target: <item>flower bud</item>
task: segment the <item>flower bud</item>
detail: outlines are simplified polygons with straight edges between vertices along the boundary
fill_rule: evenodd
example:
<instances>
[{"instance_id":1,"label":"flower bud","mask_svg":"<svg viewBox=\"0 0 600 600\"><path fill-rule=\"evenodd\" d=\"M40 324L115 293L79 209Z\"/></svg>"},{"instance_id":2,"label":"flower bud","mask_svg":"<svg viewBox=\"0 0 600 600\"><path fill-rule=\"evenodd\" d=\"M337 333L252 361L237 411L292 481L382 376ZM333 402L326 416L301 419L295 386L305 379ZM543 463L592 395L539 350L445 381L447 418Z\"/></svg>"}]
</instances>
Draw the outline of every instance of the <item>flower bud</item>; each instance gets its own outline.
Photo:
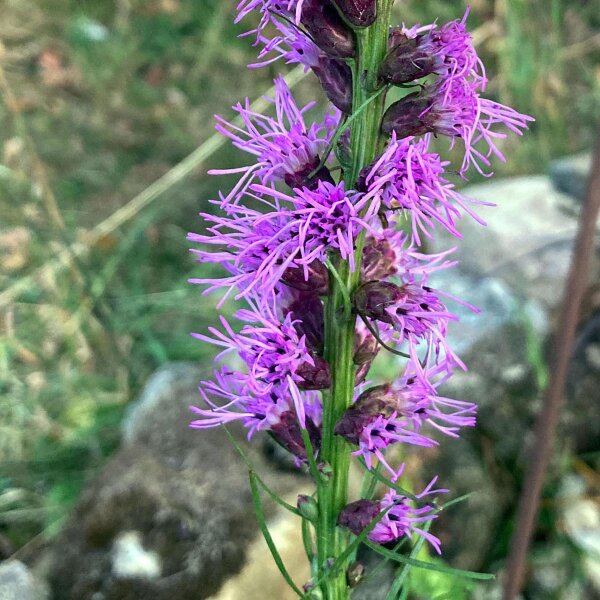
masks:
<instances>
[{"instance_id":1,"label":"flower bud","mask_svg":"<svg viewBox=\"0 0 600 600\"><path fill-rule=\"evenodd\" d=\"M352 114L352 101L353 97L352 86L352 75L350 67L344 62L340 60L322 55L319 59L319 63L312 68L329 100L340 110L347 114Z\"/></svg>"},{"instance_id":2,"label":"flower bud","mask_svg":"<svg viewBox=\"0 0 600 600\"><path fill-rule=\"evenodd\" d=\"M338 525L345 528L349 529L353 534L358 535L381 513L380 502L370 500L362 499L347 505L340 513L338 519Z\"/></svg>"},{"instance_id":3,"label":"flower bud","mask_svg":"<svg viewBox=\"0 0 600 600\"><path fill-rule=\"evenodd\" d=\"M429 52L420 43L422 36L410 38L397 29L390 34L390 49L380 68L379 77L386 82L398 85L411 82L436 72L439 60Z\"/></svg>"},{"instance_id":4,"label":"flower bud","mask_svg":"<svg viewBox=\"0 0 600 600\"><path fill-rule=\"evenodd\" d=\"M380 281L370 281L360 286L355 292L353 301L355 309L358 314L378 320L386 323L393 324L394 320L393 316L389 314L387 309L395 305L402 296L402 288L395 284L390 282Z\"/></svg>"},{"instance_id":5,"label":"flower bud","mask_svg":"<svg viewBox=\"0 0 600 600\"><path fill-rule=\"evenodd\" d=\"M402 99L392 104L387 110L384 115L382 123L382 132L389 135L394 131L400 140L410 136L415 136L422 135L426 133L435 133L437 116L435 111L431 110L433 101L427 93L417 92L408 95Z\"/></svg>"},{"instance_id":6,"label":"flower bud","mask_svg":"<svg viewBox=\"0 0 600 600\"><path fill-rule=\"evenodd\" d=\"M302 494L298 496L297 503L297 507L302 516L306 519L311 522L316 522L318 518L318 506L314 498L307 495Z\"/></svg>"},{"instance_id":7,"label":"flower bud","mask_svg":"<svg viewBox=\"0 0 600 600\"><path fill-rule=\"evenodd\" d=\"M279 416L278 422L272 425L270 429L270 433L276 441L293 455L302 460L306 460L307 456L297 416L291 411L286 411ZM321 432L311 419L307 416L306 421L306 426L312 446L315 451L319 449L321 441Z\"/></svg>"},{"instance_id":8,"label":"flower bud","mask_svg":"<svg viewBox=\"0 0 600 600\"><path fill-rule=\"evenodd\" d=\"M379 342L366 328L362 327L357 329L355 334L353 356L353 361L355 365L359 366L370 363L375 359L379 351Z\"/></svg>"},{"instance_id":9,"label":"flower bud","mask_svg":"<svg viewBox=\"0 0 600 600\"><path fill-rule=\"evenodd\" d=\"M377 238L372 236L368 236L366 242L363 253L363 259L361 265L361 279L366 282L373 281L378 281L394 275L397 271L396 263L398 262L396 251L388 238L384 237Z\"/></svg>"},{"instance_id":10,"label":"flower bud","mask_svg":"<svg viewBox=\"0 0 600 600\"><path fill-rule=\"evenodd\" d=\"M366 362L357 367L355 375L355 385L358 385L363 382L366 378L368 374L372 364L371 362Z\"/></svg>"},{"instance_id":11,"label":"flower bud","mask_svg":"<svg viewBox=\"0 0 600 600\"><path fill-rule=\"evenodd\" d=\"M306 267L307 279L305 275L305 266L287 268L282 277L282 282L286 285L294 289L304 292L313 292L321 296L326 296L329 292L329 273L325 265L317 259Z\"/></svg>"},{"instance_id":12,"label":"flower bud","mask_svg":"<svg viewBox=\"0 0 600 600\"><path fill-rule=\"evenodd\" d=\"M355 55L354 40L352 32L346 25L330 0L304 0L302 7L302 13L301 22L317 46L326 53L336 58L351 58Z\"/></svg>"},{"instance_id":13,"label":"flower bud","mask_svg":"<svg viewBox=\"0 0 600 600\"><path fill-rule=\"evenodd\" d=\"M304 390L322 390L330 388L331 384L331 376L329 364L325 359L319 356L313 356L314 366L307 362L302 363L297 370L297 374L303 378L303 381L298 382L298 388Z\"/></svg>"},{"instance_id":14,"label":"flower bud","mask_svg":"<svg viewBox=\"0 0 600 600\"><path fill-rule=\"evenodd\" d=\"M324 165L319 168L320 158L317 156L311 163L307 164L300 170L293 173L285 173L284 180L287 185L293 189L305 187L311 190L315 190L321 180L333 184L335 183L328 168Z\"/></svg>"},{"instance_id":15,"label":"flower bud","mask_svg":"<svg viewBox=\"0 0 600 600\"><path fill-rule=\"evenodd\" d=\"M354 25L358 27L367 27L373 24L376 18L377 10L377 4L376 0L336 0L336 3L339 9L347 20Z\"/></svg>"},{"instance_id":16,"label":"flower bud","mask_svg":"<svg viewBox=\"0 0 600 600\"><path fill-rule=\"evenodd\" d=\"M324 344L324 310L323 305L320 299L316 294L307 292L298 292L295 299L284 309L284 317L291 313L294 321L294 326L299 336L305 336L306 340L306 347L312 355L322 355Z\"/></svg>"},{"instance_id":17,"label":"flower bud","mask_svg":"<svg viewBox=\"0 0 600 600\"><path fill-rule=\"evenodd\" d=\"M390 393L391 387L388 383L368 389L362 393L354 404L348 408L336 425L334 429L334 433L342 437L351 443L358 444L360 436L366 426L379 416L389 417L396 411L397 407L393 397Z\"/></svg>"}]
</instances>

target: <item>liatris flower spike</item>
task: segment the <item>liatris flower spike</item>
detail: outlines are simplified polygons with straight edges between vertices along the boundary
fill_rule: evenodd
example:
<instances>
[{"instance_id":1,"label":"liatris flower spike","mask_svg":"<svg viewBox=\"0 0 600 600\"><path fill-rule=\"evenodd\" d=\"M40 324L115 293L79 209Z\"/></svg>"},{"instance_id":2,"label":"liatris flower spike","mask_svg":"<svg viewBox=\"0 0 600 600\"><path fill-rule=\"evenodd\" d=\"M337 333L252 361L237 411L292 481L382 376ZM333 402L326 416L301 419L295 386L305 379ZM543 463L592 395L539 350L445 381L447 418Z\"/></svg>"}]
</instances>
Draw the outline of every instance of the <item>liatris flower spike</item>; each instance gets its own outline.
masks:
<instances>
[{"instance_id":1,"label":"liatris flower spike","mask_svg":"<svg viewBox=\"0 0 600 600\"><path fill-rule=\"evenodd\" d=\"M484 97L487 77L467 29L467 14L451 23L391 27L392 0L240 0L237 19L253 19L257 26L249 31L259 49L255 68L282 59L311 71L331 105L323 109L319 99L300 107L282 75L276 78L269 112L259 115L247 100L234 106L236 120L217 116L217 130L251 159L238 168L210 171L217 175L236 175L238 182L211 201L212 211L201 214L206 226L202 234L189 233L198 262L215 265L208 274L193 280L207 294L219 292L218 308L228 302L230 316L194 336L218 349L215 377L200 383L200 396L192 427L200 429L241 423L250 439L266 434L290 454L298 468L309 472L312 482L295 507L277 500L300 519L312 579L305 584L293 582L270 536L267 540L284 578L301 598L348 600L351 586L370 575L354 558L356 543L364 542L387 558L407 559L382 546L422 538L440 555L441 540L428 530L439 514L438 496L448 490L433 489L437 477L415 496L398 485L418 477L397 464L398 447L436 447L441 436L453 438L476 423L476 405L444 395L443 387L457 369L467 369L448 341L448 325L457 320L452 307L457 303L478 310L429 283L436 270L453 268L452 249L429 255L423 244L444 229L460 241L460 219L469 218L484 225L476 210L481 203L457 190L457 175L465 180L471 167L488 176L494 159L503 160L502 147L508 133L522 134L533 119ZM348 483L351 461L364 471L363 496L351 498ZM433 147L432 136L449 138L449 146L463 148L457 165ZM386 380L373 380L371 366L385 354L393 355L394 370L388 366ZM251 486L262 532L269 532L261 509L260 488L276 499L263 482ZM394 85L417 87L390 105L385 92ZM375 497L376 481L388 484L389 492Z\"/></svg>"}]
</instances>

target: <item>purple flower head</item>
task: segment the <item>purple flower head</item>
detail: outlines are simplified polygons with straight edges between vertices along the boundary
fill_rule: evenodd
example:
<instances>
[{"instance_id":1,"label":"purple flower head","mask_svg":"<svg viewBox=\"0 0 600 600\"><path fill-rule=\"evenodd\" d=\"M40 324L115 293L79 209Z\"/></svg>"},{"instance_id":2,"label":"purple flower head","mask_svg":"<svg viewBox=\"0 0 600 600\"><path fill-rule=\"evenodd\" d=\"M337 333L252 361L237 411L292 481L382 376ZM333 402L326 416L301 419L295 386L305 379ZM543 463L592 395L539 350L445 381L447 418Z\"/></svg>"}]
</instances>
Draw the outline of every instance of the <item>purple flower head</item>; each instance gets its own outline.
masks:
<instances>
[{"instance_id":1,"label":"purple flower head","mask_svg":"<svg viewBox=\"0 0 600 600\"><path fill-rule=\"evenodd\" d=\"M459 78L448 85L443 82L424 88L421 92L411 94L390 106L384 115L382 130L390 135L394 131L399 139L431 133L445 135L452 139L452 145L459 138L464 145L465 153L460 172L463 176L472 164L480 173L485 175L484 168L491 165L489 157L493 154L503 161L504 157L496 145L495 140L504 139L506 134L495 130L496 125L500 125L519 135L533 119L499 103L480 98L477 92L478 84ZM487 146L487 150L482 151L477 147L481 141Z\"/></svg>"},{"instance_id":2,"label":"purple flower head","mask_svg":"<svg viewBox=\"0 0 600 600\"><path fill-rule=\"evenodd\" d=\"M328 98L334 106L346 114L350 114L352 109L352 75L350 67L344 60L331 56L320 49L308 36L305 32L288 23L277 21L275 25L280 34L270 39L261 36L260 39L264 45L258 56L259 61L250 65L250 68L262 67L283 58L287 64L301 64L305 66L305 71L312 69Z\"/></svg>"},{"instance_id":3,"label":"purple flower head","mask_svg":"<svg viewBox=\"0 0 600 600\"><path fill-rule=\"evenodd\" d=\"M468 8L461 21L456 20L439 27L435 24L422 27L418 25L409 29L405 27L392 29L390 36L390 50L381 68L380 77L395 84L404 84L435 73L447 84L453 80L468 78L472 81L477 81L482 91L486 83L484 67L473 46L472 39L466 28L466 20L469 13Z\"/></svg>"},{"instance_id":4,"label":"purple flower head","mask_svg":"<svg viewBox=\"0 0 600 600\"><path fill-rule=\"evenodd\" d=\"M245 378L248 389L260 395L268 394L274 386L288 385L291 389L300 388L320 389L329 387L329 371L327 363L308 350L305 335L301 334L301 323L294 312L288 312L282 322L264 305L260 310L251 303L252 310L242 309L235 314L236 319L244 324L239 334L235 333L225 318L221 315L220 319L224 332L214 327L208 327L212 337L200 334L193 334L196 338L223 348L215 360L220 360L224 355L235 353L243 360L249 370Z\"/></svg>"},{"instance_id":5,"label":"purple flower head","mask_svg":"<svg viewBox=\"0 0 600 600\"><path fill-rule=\"evenodd\" d=\"M392 228L392 224L388 223L389 227L380 231L376 234L370 233L366 236L361 267L361 282L368 282L384 280L396 276L404 280L409 280L417 276L431 273L441 269L449 268L456 265L456 261L446 260L448 256L454 252L455 248L436 254L424 254L418 251L406 233Z\"/></svg>"},{"instance_id":6,"label":"purple flower head","mask_svg":"<svg viewBox=\"0 0 600 600\"><path fill-rule=\"evenodd\" d=\"M265 393L253 391L249 388L247 374L223 368L215 372L214 380L201 382L199 390L204 401L205 407L190 407L200 418L191 422L191 427L201 429L214 427L240 421L249 430L248 437L252 437L257 431L271 431L282 445L296 456L302 458L307 456L298 448L302 447L300 427L307 429L317 449L320 436L319 428L321 423L322 407L316 392L299 392L295 386L291 388L287 382L272 387Z\"/></svg>"},{"instance_id":7,"label":"purple flower head","mask_svg":"<svg viewBox=\"0 0 600 600\"><path fill-rule=\"evenodd\" d=\"M310 103L302 108L298 107L284 79L280 76L275 81L275 98L271 100L275 108L275 117L267 117L251 110L248 98L244 105L238 104L233 108L242 119L243 125L239 127L217 115L216 129L222 134L232 140L234 146L256 157L256 163L241 168L222 170L210 170L210 174L242 174L240 181L222 201L223 205L238 202L251 184L258 179L265 185L271 185L284 180L291 188L306 185L313 188L320 178L332 181L326 166L319 169L320 159L319 155L328 144L339 122L339 113L334 113L325 117L324 121L307 126L303 116L315 103ZM311 176L314 171L318 172Z\"/></svg>"},{"instance_id":8,"label":"purple flower head","mask_svg":"<svg viewBox=\"0 0 600 600\"><path fill-rule=\"evenodd\" d=\"M228 216L220 217L209 214L200 215L213 226L208 228L209 235L189 234L188 240L219 247L217 252L193 250L200 262L219 263L232 275L217 279L191 279L191 283L210 284L206 293L220 288L239 289L238 298L244 297L253 292L265 299L270 298L274 289L288 268L303 267L306 282L310 277L310 265L316 260L325 262L329 250L339 251L343 259L350 261L350 268L354 270L354 248L355 238L361 230L370 228L368 223L379 210L379 190L374 189L365 194L345 190L343 183L335 185L321 181L315 190L297 188L293 196L262 185L252 185L251 190L256 194L246 194L271 208L271 212L262 213L241 205L228 205Z\"/></svg>"},{"instance_id":9,"label":"purple flower head","mask_svg":"<svg viewBox=\"0 0 600 600\"><path fill-rule=\"evenodd\" d=\"M435 536L421 528L420 524L437 518L434 507L430 505L423 506L419 508L414 508L415 501L400 494L394 490L390 490L381 501L362 499L348 504L341 512L338 518L338 524L350 530L353 534L358 536L366 528L383 512L384 514L368 534L368 538L375 543L384 544L397 541L406 536L411 540L413 532L423 537L433 546L437 553L441 553L440 540ZM427 496L443 493L449 491L444 489L432 489L437 480L436 476L421 493L414 497L418 501ZM403 471L404 464L397 475Z\"/></svg>"},{"instance_id":10,"label":"purple flower head","mask_svg":"<svg viewBox=\"0 0 600 600\"><path fill-rule=\"evenodd\" d=\"M396 342L399 346L407 342L412 356L421 340L438 347L442 346L449 354L450 352L445 340L447 325L450 320L457 320L456 316L449 312L440 300L436 291L426 285L425 276L420 282L410 281L401 285L384 281L372 281L361 285L354 294L354 304L356 312L364 318L376 320L391 325L398 334Z\"/></svg>"},{"instance_id":11,"label":"purple flower head","mask_svg":"<svg viewBox=\"0 0 600 600\"><path fill-rule=\"evenodd\" d=\"M286 64L301 64L305 66L305 71L318 65L324 53L304 31L295 24L282 20L275 20L273 23L278 33L270 39L259 32L258 40L264 45L258 55L258 62L250 64L249 68L259 68L273 63L281 58L285 60Z\"/></svg>"},{"instance_id":12,"label":"purple flower head","mask_svg":"<svg viewBox=\"0 0 600 600\"><path fill-rule=\"evenodd\" d=\"M457 237L461 237L456 227L456 222L464 211L480 223L485 224L471 209L467 204L476 202L456 192L453 185L444 176L445 168L449 163L441 160L440 155L428 151L429 139L416 140L411 137L398 140L394 131L388 148L374 164L365 169L361 182L368 189L372 186L381 187L382 204L390 211L405 211L412 224L411 230L413 244L421 245L421 233L431 239L434 226L438 224ZM381 186L378 182L380 177L386 178L388 182Z\"/></svg>"},{"instance_id":13,"label":"purple flower head","mask_svg":"<svg viewBox=\"0 0 600 600\"><path fill-rule=\"evenodd\" d=\"M406 536L411 540L414 533L426 539L437 552L441 555L440 541L437 537L423 529L421 524L437 518L434 507L430 505L415 508L411 499L401 495L394 490L390 490L381 501L380 509L386 512L382 519L378 522L368 536L373 542L383 544L394 542ZM420 500L426 496L443 493L447 493L447 489L432 489L437 480L436 476L416 498Z\"/></svg>"}]
</instances>

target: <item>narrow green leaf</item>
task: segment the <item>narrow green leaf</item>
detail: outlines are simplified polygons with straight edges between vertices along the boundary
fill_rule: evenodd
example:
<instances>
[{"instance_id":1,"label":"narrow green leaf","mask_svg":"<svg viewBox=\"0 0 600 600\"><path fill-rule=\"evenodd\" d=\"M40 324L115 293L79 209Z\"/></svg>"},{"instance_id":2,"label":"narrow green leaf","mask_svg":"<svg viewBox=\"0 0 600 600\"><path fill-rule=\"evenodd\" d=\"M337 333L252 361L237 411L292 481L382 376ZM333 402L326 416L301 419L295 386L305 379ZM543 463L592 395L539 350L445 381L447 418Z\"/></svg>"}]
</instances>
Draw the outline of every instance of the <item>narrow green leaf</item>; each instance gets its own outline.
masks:
<instances>
[{"instance_id":1,"label":"narrow green leaf","mask_svg":"<svg viewBox=\"0 0 600 600\"><path fill-rule=\"evenodd\" d=\"M399 486L387 478L375 469L368 469L367 465L363 457L359 457L358 460L365 470L372 473L373 477L386 485L390 488L394 490L398 493L420 504L426 504L418 498L413 494L407 490Z\"/></svg>"},{"instance_id":2,"label":"narrow green leaf","mask_svg":"<svg viewBox=\"0 0 600 600\"><path fill-rule=\"evenodd\" d=\"M311 523L306 519L302 519L301 527L303 544L308 559L312 566L314 559L314 548L312 535L311 530Z\"/></svg>"},{"instance_id":3,"label":"narrow green leaf","mask_svg":"<svg viewBox=\"0 0 600 600\"><path fill-rule=\"evenodd\" d=\"M405 564L402 569L401 573L395 579L390 590L387 595L385 600L400 600L402 596L406 594L408 588L404 584L408 576L411 566L410 564ZM413 548L409 556L412 559L416 559L425 541L425 536L420 536ZM429 531L432 522L428 521L423 528L425 532Z\"/></svg>"},{"instance_id":4,"label":"narrow green leaf","mask_svg":"<svg viewBox=\"0 0 600 600\"><path fill-rule=\"evenodd\" d=\"M296 585L289 574L275 545L267 526L260 496L260 492L258 488L258 483L256 475L253 471L249 471L249 478L254 507L260 529L275 562L280 572L288 584L301 599L305 595Z\"/></svg>"},{"instance_id":5,"label":"narrow green leaf","mask_svg":"<svg viewBox=\"0 0 600 600\"><path fill-rule=\"evenodd\" d=\"M229 431L226 426L222 425L230 441L248 468L254 475L258 483L265 491L276 503L295 515L300 517L302 516L298 509L286 502L275 493L268 486L258 475L250 459L240 446L233 436Z\"/></svg>"},{"instance_id":6,"label":"narrow green leaf","mask_svg":"<svg viewBox=\"0 0 600 600\"><path fill-rule=\"evenodd\" d=\"M309 471L316 484L320 479L321 475L318 469L318 467L314 458L314 449L311 442L310 437L307 430L301 427L300 426L300 430L306 452L309 469Z\"/></svg>"},{"instance_id":7,"label":"narrow green leaf","mask_svg":"<svg viewBox=\"0 0 600 600\"><path fill-rule=\"evenodd\" d=\"M436 510L437 512L441 512L446 510L454 505L461 503L465 501L473 495L473 491L472 493L465 494L449 501L440 506Z\"/></svg>"},{"instance_id":8,"label":"narrow green leaf","mask_svg":"<svg viewBox=\"0 0 600 600\"><path fill-rule=\"evenodd\" d=\"M326 261L326 265L329 271L333 276L336 280L339 286L340 291L342 294L344 305L344 316L345 320L349 320L352 310L352 302L346 285L342 280L340 275L334 266L328 258Z\"/></svg>"},{"instance_id":9,"label":"narrow green leaf","mask_svg":"<svg viewBox=\"0 0 600 600\"><path fill-rule=\"evenodd\" d=\"M313 170L309 176L309 178L315 176L325 164L331 153L348 127L358 118L367 107L370 104L382 94L387 91L388 86L382 86L377 92L366 100L347 118L341 122L324 153L318 166Z\"/></svg>"},{"instance_id":10,"label":"narrow green leaf","mask_svg":"<svg viewBox=\"0 0 600 600\"><path fill-rule=\"evenodd\" d=\"M379 554L397 562L419 568L440 572L458 577L480 580L490 580L495 578L494 574L481 573L456 569L434 563L430 563L414 559L397 554L385 548L367 540L366 545Z\"/></svg>"}]
</instances>

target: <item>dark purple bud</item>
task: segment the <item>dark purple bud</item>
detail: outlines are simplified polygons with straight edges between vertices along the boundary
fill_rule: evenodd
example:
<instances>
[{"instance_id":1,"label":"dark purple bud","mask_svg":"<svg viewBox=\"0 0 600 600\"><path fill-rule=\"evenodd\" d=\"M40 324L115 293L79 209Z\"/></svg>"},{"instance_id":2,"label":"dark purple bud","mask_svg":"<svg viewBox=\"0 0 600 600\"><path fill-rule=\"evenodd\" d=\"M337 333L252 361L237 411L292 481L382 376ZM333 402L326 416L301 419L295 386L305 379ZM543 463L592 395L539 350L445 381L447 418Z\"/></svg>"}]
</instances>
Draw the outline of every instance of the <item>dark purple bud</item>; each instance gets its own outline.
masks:
<instances>
[{"instance_id":1,"label":"dark purple bud","mask_svg":"<svg viewBox=\"0 0 600 600\"><path fill-rule=\"evenodd\" d=\"M336 58L352 58L355 54L353 33L347 26L330 0L304 0L302 8L302 15L301 22L317 46L326 53Z\"/></svg>"},{"instance_id":2,"label":"dark purple bud","mask_svg":"<svg viewBox=\"0 0 600 600\"><path fill-rule=\"evenodd\" d=\"M340 513L338 519L338 525L345 528L349 529L353 534L358 535L379 515L381 511L380 502L371 500L361 499L347 505Z\"/></svg>"},{"instance_id":3,"label":"dark purple bud","mask_svg":"<svg viewBox=\"0 0 600 600\"><path fill-rule=\"evenodd\" d=\"M294 289L304 292L312 292L321 296L325 296L329 294L329 273L326 266L322 262L315 260L306 267L307 278L303 266L287 268L282 277L282 282L286 285Z\"/></svg>"},{"instance_id":4,"label":"dark purple bud","mask_svg":"<svg viewBox=\"0 0 600 600\"><path fill-rule=\"evenodd\" d=\"M311 190L315 190L319 182L323 181L334 184L335 182L330 173L329 169L324 165L319 167L321 159L317 156L312 162L306 165L300 170L294 173L288 173L284 175L284 180L287 185L292 188L300 188L305 187Z\"/></svg>"},{"instance_id":5,"label":"dark purple bud","mask_svg":"<svg viewBox=\"0 0 600 600\"><path fill-rule=\"evenodd\" d=\"M293 455L302 460L306 460L307 456L303 441L297 416L291 411L286 411L280 415L279 422L272 426L270 430L273 437L276 441ZM313 449L316 451L320 448L321 436L321 432L311 419L307 416L306 421L306 426Z\"/></svg>"},{"instance_id":6,"label":"dark purple bud","mask_svg":"<svg viewBox=\"0 0 600 600\"><path fill-rule=\"evenodd\" d=\"M383 81L397 85L407 83L434 73L439 60L419 44L423 36L410 38L395 29L390 36L390 49L380 68L379 75Z\"/></svg>"},{"instance_id":7,"label":"dark purple bud","mask_svg":"<svg viewBox=\"0 0 600 600\"><path fill-rule=\"evenodd\" d=\"M388 383L368 389L362 393L354 404L348 408L336 425L334 429L334 433L344 438L350 443L357 444L364 429L379 416L390 417L393 413L398 411L398 402L394 394L391 393L391 387Z\"/></svg>"},{"instance_id":8,"label":"dark purple bud","mask_svg":"<svg viewBox=\"0 0 600 600\"><path fill-rule=\"evenodd\" d=\"M355 377L355 385L362 383L365 379L371 367L373 361L379 352L380 346L375 337L367 329L360 329L355 333L353 356L353 362L357 367Z\"/></svg>"},{"instance_id":9,"label":"dark purple bud","mask_svg":"<svg viewBox=\"0 0 600 600\"><path fill-rule=\"evenodd\" d=\"M432 109L434 100L430 95L425 92L413 93L396 102L389 107L384 115L382 123L382 132L389 135L393 132L401 139L411 136L416 136L428 133L436 133L436 127L439 116L436 111Z\"/></svg>"},{"instance_id":10,"label":"dark purple bud","mask_svg":"<svg viewBox=\"0 0 600 600\"><path fill-rule=\"evenodd\" d=\"M308 520L312 522L316 522L318 518L318 506L314 498L310 496L302 494L298 496L297 503L297 507L302 516Z\"/></svg>"},{"instance_id":11,"label":"dark purple bud","mask_svg":"<svg viewBox=\"0 0 600 600\"><path fill-rule=\"evenodd\" d=\"M379 343L370 331L365 328L357 328L354 339L353 360L354 364L357 366L372 362L379 352Z\"/></svg>"},{"instance_id":12,"label":"dark purple bud","mask_svg":"<svg viewBox=\"0 0 600 600\"><path fill-rule=\"evenodd\" d=\"M347 573L347 579L349 587L355 587L364 579L366 571L365 565L357 561L352 563L348 568Z\"/></svg>"},{"instance_id":13,"label":"dark purple bud","mask_svg":"<svg viewBox=\"0 0 600 600\"><path fill-rule=\"evenodd\" d=\"M352 75L350 67L343 61L322 55L319 60L319 64L312 68L328 98L338 109L347 114L352 114L352 101L353 97L352 88Z\"/></svg>"},{"instance_id":14,"label":"dark purple bud","mask_svg":"<svg viewBox=\"0 0 600 600\"><path fill-rule=\"evenodd\" d=\"M355 377L355 385L358 385L363 382L366 378L371 367L372 363L370 362L365 362L359 366L356 370Z\"/></svg>"},{"instance_id":15,"label":"dark purple bud","mask_svg":"<svg viewBox=\"0 0 600 600\"><path fill-rule=\"evenodd\" d=\"M397 257L394 248L388 239L384 237L380 238L375 238L372 236L368 236L363 253L363 258L361 266L361 279L366 282L373 281L378 281L394 275L397 271L396 263Z\"/></svg>"},{"instance_id":16,"label":"dark purple bud","mask_svg":"<svg viewBox=\"0 0 600 600\"><path fill-rule=\"evenodd\" d=\"M377 4L376 0L336 0L336 4L347 20L354 25L358 27L367 27L373 24L376 18L377 12Z\"/></svg>"},{"instance_id":17,"label":"dark purple bud","mask_svg":"<svg viewBox=\"0 0 600 600\"><path fill-rule=\"evenodd\" d=\"M335 435L342 437L352 444L358 445L362 431L377 417L367 414L365 414L360 411L350 407L344 414L335 426L334 431Z\"/></svg>"},{"instance_id":18,"label":"dark purple bud","mask_svg":"<svg viewBox=\"0 0 600 600\"><path fill-rule=\"evenodd\" d=\"M330 388L331 384L331 376L329 364L325 359L319 356L313 356L314 366L306 362L302 363L297 370L297 374L303 378L303 382L298 382L298 388L304 390L322 390Z\"/></svg>"},{"instance_id":19,"label":"dark purple bud","mask_svg":"<svg viewBox=\"0 0 600 600\"><path fill-rule=\"evenodd\" d=\"M299 336L305 336L307 349L310 351L311 355L322 355L324 343L324 308L319 296L313 293L306 293L298 292L296 298L284 309L284 317L291 313L295 323L295 328Z\"/></svg>"},{"instance_id":20,"label":"dark purple bud","mask_svg":"<svg viewBox=\"0 0 600 600\"><path fill-rule=\"evenodd\" d=\"M393 324L395 318L386 310L395 305L403 296L402 288L395 284L390 282L380 281L371 281L361 285L356 291L354 295L354 306L357 313L363 316L369 317L386 323Z\"/></svg>"}]
</instances>

